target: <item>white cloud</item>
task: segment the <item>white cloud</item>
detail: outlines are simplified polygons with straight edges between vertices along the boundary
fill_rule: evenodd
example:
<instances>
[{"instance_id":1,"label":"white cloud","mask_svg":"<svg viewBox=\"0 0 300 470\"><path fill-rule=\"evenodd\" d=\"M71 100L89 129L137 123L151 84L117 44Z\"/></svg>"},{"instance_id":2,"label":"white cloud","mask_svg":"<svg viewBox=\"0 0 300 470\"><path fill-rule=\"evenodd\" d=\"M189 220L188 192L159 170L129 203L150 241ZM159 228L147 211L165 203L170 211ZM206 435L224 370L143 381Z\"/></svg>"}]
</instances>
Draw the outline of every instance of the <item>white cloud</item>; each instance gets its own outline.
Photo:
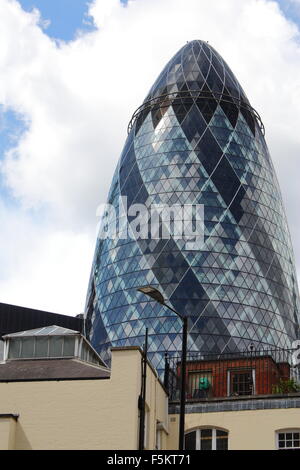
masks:
<instances>
[{"instance_id":1,"label":"white cloud","mask_svg":"<svg viewBox=\"0 0 300 470\"><path fill-rule=\"evenodd\" d=\"M11 303L49 310L60 313L73 314L83 311L87 279L89 275L92 252L91 241L87 234L56 230L45 220L42 225L35 217L18 209L13 210L0 203L0 220L5 221L2 225L0 236L0 244L2 248L0 252L0 280L1 302Z\"/></svg>"},{"instance_id":2,"label":"white cloud","mask_svg":"<svg viewBox=\"0 0 300 470\"><path fill-rule=\"evenodd\" d=\"M296 26L283 17L277 3L263 0L141 0L131 0L126 8L117 0L95 0L90 9L97 31L83 35L71 42L58 45L47 37L40 27L42 19L35 13L25 13L15 0L1 0L0 5L0 102L22 114L29 124L28 130L7 155L2 169L9 187L22 206L15 236L14 254L7 256L6 239L2 237L2 247L7 261L1 266L0 277L1 301L5 292L7 301L55 310L64 313L79 313L82 309L88 278L88 270L95 241L96 206L105 201L111 178L125 139L127 125L132 113L139 106L162 67L185 42L196 38L208 40L222 55L238 77L252 104L260 113L267 130L267 139L279 176L287 208L298 261L300 266L300 248L297 244L300 232L300 224L294 215L299 197L299 189L296 177L300 137L299 130L300 64L299 32ZM26 217L29 208L42 212L48 223L42 226ZM29 233L32 242L25 256L22 250L22 226ZM41 296L37 296L36 284L39 280ZM57 269L59 273L57 283L54 275ZM25 264L30 266L30 273L24 269ZM43 282L39 276L43 269Z\"/></svg>"}]
</instances>

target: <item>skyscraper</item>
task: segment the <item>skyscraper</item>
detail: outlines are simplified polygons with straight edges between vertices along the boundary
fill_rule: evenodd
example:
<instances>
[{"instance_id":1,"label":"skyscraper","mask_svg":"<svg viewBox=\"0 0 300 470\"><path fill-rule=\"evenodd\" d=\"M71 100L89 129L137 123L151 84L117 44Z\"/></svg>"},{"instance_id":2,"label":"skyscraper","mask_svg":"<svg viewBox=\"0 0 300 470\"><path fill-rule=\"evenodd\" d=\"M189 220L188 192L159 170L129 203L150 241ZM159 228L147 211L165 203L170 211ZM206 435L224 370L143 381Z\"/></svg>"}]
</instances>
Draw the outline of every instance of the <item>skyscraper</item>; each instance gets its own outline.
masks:
<instances>
[{"instance_id":1,"label":"skyscraper","mask_svg":"<svg viewBox=\"0 0 300 470\"><path fill-rule=\"evenodd\" d=\"M190 249L185 240L171 234L169 238L161 239L146 238L98 239L91 273L86 306L87 332L92 345L108 360L110 346L142 345L146 327L149 327L149 346L150 358L156 367L161 368L164 351L175 352L181 349L181 321L164 307L137 292L138 286L151 285L158 288L172 307L183 315L188 316L188 350L219 353L245 350L251 343L285 348L290 347L293 340L299 338L299 297L291 242L279 187L264 136L264 127L258 114L251 106L242 88L227 64L208 43L196 40L186 44L167 64L152 87L145 100L135 113L129 125L129 134L112 181L108 201L117 211L118 222L132 221L132 217L125 213L121 196L126 197L128 208L134 204L181 205L204 205L204 243L197 249Z\"/></svg>"}]
</instances>

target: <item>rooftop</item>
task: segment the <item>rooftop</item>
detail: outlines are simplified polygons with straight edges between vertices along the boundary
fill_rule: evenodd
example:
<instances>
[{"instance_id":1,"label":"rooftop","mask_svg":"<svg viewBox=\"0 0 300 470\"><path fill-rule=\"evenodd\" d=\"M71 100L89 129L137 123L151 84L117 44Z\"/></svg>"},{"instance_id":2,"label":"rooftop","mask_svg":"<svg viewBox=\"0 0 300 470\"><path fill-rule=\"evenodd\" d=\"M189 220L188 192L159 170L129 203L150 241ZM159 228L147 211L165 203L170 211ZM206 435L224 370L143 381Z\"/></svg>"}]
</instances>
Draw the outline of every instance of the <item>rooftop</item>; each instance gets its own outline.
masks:
<instances>
[{"instance_id":1,"label":"rooftop","mask_svg":"<svg viewBox=\"0 0 300 470\"><path fill-rule=\"evenodd\" d=\"M41 359L9 361L0 365L0 382L32 381L49 380L86 380L107 379L110 377L110 373L109 369L73 358L74 359Z\"/></svg>"},{"instance_id":2,"label":"rooftop","mask_svg":"<svg viewBox=\"0 0 300 470\"><path fill-rule=\"evenodd\" d=\"M0 368L0 381L17 380L36 380L88 378L106 378L110 376L110 371L97 352L80 332L56 325L52 325L30 330L7 334L3 336L4 344L4 360Z\"/></svg>"},{"instance_id":3,"label":"rooftop","mask_svg":"<svg viewBox=\"0 0 300 470\"><path fill-rule=\"evenodd\" d=\"M17 337L25 337L48 336L56 336L75 335L79 335L80 333L81 332L55 325L51 325L53 326L48 326L40 328L33 329L25 331L22 331L5 335L4 334L3 339L5 339Z\"/></svg>"},{"instance_id":4,"label":"rooftop","mask_svg":"<svg viewBox=\"0 0 300 470\"><path fill-rule=\"evenodd\" d=\"M231 406L228 402L239 400L251 400L264 397L270 400L281 397L294 396L300 396L300 367L294 360L294 350L270 349L255 350L254 348L249 351L223 354L203 354L195 352L188 352L186 366L186 400L192 405L200 402L209 403L215 409L217 405L212 404L218 402L227 402L225 408ZM169 392L170 401L174 403L180 399L181 373L181 357L173 356L166 360L165 385Z\"/></svg>"}]
</instances>

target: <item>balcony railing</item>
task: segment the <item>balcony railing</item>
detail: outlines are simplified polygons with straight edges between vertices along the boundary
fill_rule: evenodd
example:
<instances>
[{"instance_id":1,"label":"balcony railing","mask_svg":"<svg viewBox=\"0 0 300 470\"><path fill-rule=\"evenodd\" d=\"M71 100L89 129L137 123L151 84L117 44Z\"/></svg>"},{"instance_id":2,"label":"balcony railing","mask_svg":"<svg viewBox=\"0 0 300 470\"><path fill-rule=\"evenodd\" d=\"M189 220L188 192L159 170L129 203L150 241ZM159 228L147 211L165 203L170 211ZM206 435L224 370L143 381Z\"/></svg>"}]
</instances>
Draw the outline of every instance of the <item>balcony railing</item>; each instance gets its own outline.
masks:
<instances>
[{"instance_id":1,"label":"balcony railing","mask_svg":"<svg viewBox=\"0 0 300 470\"><path fill-rule=\"evenodd\" d=\"M186 374L186 399L193 401L216 399L231 397L246 397L275 394L279 395L300 392L300 370L295 361L295 350L270 349L257 350L243 352L226 354L204 354L192 352L187 353ZM166 357L165 377L164 381L171 401L179 400L180 395L181 356Z\"/></svg>"}]
</instances>

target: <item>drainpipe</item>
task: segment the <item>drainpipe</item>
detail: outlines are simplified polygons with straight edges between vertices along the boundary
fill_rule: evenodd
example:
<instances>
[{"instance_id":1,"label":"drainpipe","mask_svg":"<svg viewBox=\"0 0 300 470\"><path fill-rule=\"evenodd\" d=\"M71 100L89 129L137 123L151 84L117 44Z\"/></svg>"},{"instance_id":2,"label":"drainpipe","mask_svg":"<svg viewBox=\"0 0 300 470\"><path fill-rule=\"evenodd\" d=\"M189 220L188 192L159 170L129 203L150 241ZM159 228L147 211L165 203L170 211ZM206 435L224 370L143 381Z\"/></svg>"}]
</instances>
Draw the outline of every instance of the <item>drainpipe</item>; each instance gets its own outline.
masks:
<instances>
[{"instance_id":1,"label":"drainpipe","mask_svg":"<svg viewBox=\"0 0 300 470\"><path fill-rule=\"evenodd\" d=\"M146 385L146 381L147 361L148 339L148 328L146 328L145 340L144 349L141 362L142 370L142 374L141 393L139 397L138 403L139 413L140 418L139 421L139 451L144 450L145 428L145 419Z\"/></svg>"}]
</instances>

